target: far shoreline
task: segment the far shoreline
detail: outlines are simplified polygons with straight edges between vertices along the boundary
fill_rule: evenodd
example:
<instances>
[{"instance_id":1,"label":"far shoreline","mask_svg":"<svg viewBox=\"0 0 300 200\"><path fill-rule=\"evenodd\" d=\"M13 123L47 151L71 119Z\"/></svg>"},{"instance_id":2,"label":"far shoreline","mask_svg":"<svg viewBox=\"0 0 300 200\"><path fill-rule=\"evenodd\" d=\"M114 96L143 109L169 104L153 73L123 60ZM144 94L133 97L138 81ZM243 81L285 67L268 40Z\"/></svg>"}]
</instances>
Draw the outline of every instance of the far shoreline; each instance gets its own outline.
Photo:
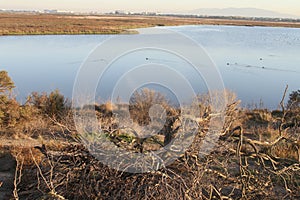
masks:
<instances>
[{"instance_id":1,"label":"far shoreline","mask_svg":"<svg viewBox=\"0 0 300 200\"><path fill-rule=\"evenodd\" d=\"M102 15L96 16L74 15L60 15L40 14L0 13L0 36L19 36L26 35L24 36L45 35L105 35L128 34L139 34L135 29L165 26L203 25L214 25L235 26L258 27L271 27L300 28L300 22L267 21L263 21L244 19L228 19L206 18L185 17L173 16L146 16L134 15L130 16L124 15Z\"/></svg>"}]
</instances>

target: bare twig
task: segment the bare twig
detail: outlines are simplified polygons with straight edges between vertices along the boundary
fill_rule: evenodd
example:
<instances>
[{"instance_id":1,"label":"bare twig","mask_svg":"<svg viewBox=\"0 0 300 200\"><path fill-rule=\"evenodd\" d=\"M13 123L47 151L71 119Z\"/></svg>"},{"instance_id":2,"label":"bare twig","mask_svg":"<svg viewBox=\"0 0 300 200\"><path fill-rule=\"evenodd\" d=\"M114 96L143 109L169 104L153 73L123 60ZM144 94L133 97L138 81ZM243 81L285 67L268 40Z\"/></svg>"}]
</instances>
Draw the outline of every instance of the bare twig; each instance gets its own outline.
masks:
<instances>
[{"instance_id":1,"label":"bare twig","mask_svg":"<svg viewBox=\"0 0 300 200\"><path fill-rule=\"evenodd\" d=\"M24 157L22 157L20 152L16 155L15 156L16 162L16 166L14 180L14 186L13 195L15 200L18 200L19 198L18 191L18 189L19 191L18 186L21 182L22 178L22 173L24 161Z\"/></svg>"},{"instance_id":2,"label":"bare twig","mask_svg":"<svg viewBox=\"0 0 300 200\"><path fill-rule=\"evenodd\" d=\"M278 131L279 129L279 133L280 137L282 135L283 127L287 113L286 109L285 108L284 102L288 88L288 85L287 85L283 94L282 100L281 100L280 104L282 111L283 114L280 120L280 125Z\"/></svg>"}]
</instances>

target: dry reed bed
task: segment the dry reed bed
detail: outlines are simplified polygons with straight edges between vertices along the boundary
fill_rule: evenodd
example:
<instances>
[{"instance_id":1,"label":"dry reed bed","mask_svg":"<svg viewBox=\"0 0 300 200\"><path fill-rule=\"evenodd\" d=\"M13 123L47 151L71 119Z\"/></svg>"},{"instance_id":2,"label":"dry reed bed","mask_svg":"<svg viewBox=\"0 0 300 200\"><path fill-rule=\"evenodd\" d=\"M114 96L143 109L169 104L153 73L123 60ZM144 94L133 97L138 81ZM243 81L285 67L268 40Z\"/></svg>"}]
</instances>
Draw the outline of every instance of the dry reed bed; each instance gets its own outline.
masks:
<instances>
[{"instance_id":1,"label":"dry reed bed","mask_svg":"<svg viewBox=\"0 0 300 200\"><path fill-rule=\"evenodd\" d=\"M153 16L78 16L39 14L22 14L0 13L0 35L29 35L62 34L108 34L131 33L137 33L133 31L129 31L129 29L158 26L194 25L200 24L211 25L227 25L250 26L267 26L290 27L300 27L300 23L282 22L274 22L258 21L242 20L214 19L192 18L175 17Z\"/></svg>"}]
</instances>

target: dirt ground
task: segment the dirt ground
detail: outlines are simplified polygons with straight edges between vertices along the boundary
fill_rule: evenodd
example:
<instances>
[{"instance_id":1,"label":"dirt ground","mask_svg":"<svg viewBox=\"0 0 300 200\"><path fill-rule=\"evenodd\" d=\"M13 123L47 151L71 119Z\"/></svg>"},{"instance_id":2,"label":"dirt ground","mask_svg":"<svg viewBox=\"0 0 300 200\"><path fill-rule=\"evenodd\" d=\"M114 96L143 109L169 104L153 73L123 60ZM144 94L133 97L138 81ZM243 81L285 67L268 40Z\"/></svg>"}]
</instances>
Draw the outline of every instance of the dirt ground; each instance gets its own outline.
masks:
<instances>
[{"instance_id":1,"label":"dirt ground","mask_svg":"<svg viewBox=\"0 0 300 200\"><path fill-rule=\"evenodd\" d=\"M16 165L16 162L14 158L10 153L9 151L5 150L1 149L3 150L0 150L0 184L2 185L0 188L0 200L6 200L10 198L12 194L14 186L14 173Z\"/></svg>"}]
</instances>

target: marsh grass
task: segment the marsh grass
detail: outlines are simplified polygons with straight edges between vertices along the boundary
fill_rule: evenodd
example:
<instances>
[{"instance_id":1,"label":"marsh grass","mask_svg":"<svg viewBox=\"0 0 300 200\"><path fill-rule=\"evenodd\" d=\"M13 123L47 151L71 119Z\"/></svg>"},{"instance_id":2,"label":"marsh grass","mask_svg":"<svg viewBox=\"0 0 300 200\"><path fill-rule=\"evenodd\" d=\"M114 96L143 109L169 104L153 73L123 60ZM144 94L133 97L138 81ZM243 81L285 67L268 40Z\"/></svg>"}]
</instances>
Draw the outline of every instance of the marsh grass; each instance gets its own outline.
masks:
<instances>
[{"instance_id":1,"label":"marsh grass","mask_svg":"<svg viewBox=\"0 0 300 200\"><path fill-rule=\"evenodd\" d=\"M0 13L0 35L58 35L89 34L136 34L137 32L131 29L160 26L192 25L202 24L211 25L234 25L243 26L247 25L254 26L271 26L294 27L300 27L300 23L278 22L253 21L249 20L210 19L194 18L189 18L166 16L113 16L109 15L93 16L67 15L32 14L22 14Z\"/></svg>"}]
</instances>

